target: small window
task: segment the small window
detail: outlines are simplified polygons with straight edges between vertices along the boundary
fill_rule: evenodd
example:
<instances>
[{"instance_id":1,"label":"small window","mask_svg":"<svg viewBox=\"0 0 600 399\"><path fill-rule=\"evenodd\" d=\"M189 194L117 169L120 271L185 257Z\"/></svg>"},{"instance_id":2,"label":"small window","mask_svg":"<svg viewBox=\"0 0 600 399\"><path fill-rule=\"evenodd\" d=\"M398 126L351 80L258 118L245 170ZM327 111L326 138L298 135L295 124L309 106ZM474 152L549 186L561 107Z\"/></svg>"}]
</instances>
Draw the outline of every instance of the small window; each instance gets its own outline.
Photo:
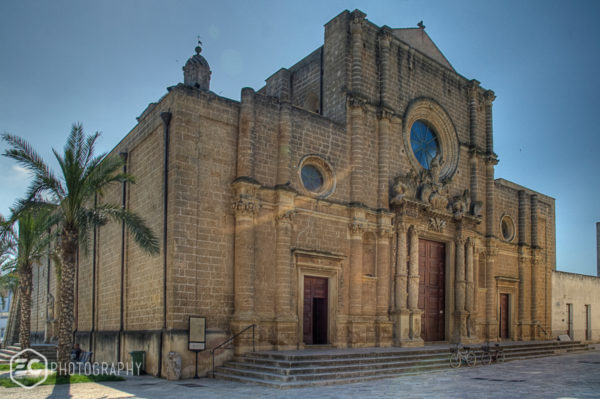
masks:
<instances>
[{"instance_id":1,"label":"small window","mask_svg":"<svg viewBox=\"0 0 600 399\"><path fill-rule=\"evenodd\" d=\"M501 230L502 236L505 241L509 241L509 242L513 240L515 233L514 223L513 223L512 219L508 216L504 216L501 221Z\"/></svg>"},{"instance_id":2,"label":"small window","mask_svg":"<svg viewBox=\"0 0 600 399\"><path fill-rule=\"evenodd\" d=\"M298 170L299 178L303 188L306 194L313 195L320 197L326 197L332 193L335 189L335 179L330 165L325 160L318 156L311 155L305 157L300 163Z\"/></svg>"}]
</instances>

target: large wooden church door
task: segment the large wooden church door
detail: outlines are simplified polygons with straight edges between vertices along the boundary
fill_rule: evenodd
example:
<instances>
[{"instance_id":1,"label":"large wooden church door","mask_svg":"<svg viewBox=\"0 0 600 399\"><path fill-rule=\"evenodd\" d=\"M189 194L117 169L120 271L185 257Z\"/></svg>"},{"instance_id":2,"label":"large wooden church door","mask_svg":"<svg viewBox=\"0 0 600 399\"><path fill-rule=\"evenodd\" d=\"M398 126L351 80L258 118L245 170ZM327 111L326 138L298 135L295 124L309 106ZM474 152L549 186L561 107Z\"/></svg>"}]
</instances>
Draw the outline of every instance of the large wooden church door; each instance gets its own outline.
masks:
<instances>
[{"instance_id":1,"label":"large wooden church door","mask_svg":"<svg viewBox=\"0 0 600 399\"><path fill-rule=\"evenodd\" d=\"M422 318L421 338L425 341L440 341L445 340L445 244L421 239L419 242L419 272L420 278L418 307L423 311Z\"/></svg>"},{"instance_id":2,"label":"large wooden church door","mask_svg":"<svg viewBox=\"0 0 600 399\"><path fill-rule=\"evenodd\" d=\"M304 300L303 323L303 340L305 344L312 344L316 345L323 344L327 344L328 298L328 278L304 276Z\"/></svg>"}]
</instances>

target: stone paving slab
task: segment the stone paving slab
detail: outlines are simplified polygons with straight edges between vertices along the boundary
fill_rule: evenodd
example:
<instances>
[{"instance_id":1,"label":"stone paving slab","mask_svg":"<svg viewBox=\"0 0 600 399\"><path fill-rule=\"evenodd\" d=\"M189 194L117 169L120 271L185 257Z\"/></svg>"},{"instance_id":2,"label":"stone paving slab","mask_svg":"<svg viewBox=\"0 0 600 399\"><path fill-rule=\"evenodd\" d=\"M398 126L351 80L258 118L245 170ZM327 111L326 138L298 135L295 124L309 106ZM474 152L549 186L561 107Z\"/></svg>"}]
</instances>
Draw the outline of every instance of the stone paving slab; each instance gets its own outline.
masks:
<instances>
[{"instance_id":1,"label":"stone paving slab","mask_svg":"<svg viewBox=\"0 0 600 399\"><path fill-rule=\"evenodd\" d=\"M529 398L533 399L560 398L600 398L600 352L585 353L550 357L468 368L450 369L434 373L400 377L354 384L286 390L204 378L170 382L152 377L130 377L127 381L98 384L94 383L50 386L42 386L29 390L18 388L0 388L0 398L23 399L51 398L96 399L146 398L150 399L175 397L179 399L198 398L303 398L353 398L465 398Z\"/></svg>"}]
</instances>

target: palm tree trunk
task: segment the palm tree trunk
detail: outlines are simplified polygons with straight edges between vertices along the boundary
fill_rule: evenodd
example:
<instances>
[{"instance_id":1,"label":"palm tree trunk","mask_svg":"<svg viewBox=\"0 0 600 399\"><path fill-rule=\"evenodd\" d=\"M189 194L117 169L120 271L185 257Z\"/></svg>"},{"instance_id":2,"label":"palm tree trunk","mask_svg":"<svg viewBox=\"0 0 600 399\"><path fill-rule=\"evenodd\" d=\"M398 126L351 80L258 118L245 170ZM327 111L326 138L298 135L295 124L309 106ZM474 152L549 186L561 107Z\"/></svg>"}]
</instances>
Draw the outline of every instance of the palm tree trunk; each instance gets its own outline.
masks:
<instances>
[{"instance_id":1,"label":"palm tree trunk","mask_svg":"<svg viewBox=\"0 0 600 399\"><path fill-rule=\"evenodd\" d=\"M22 349L29 348L30 344L31 318L32 280L32 269L30 264L29 264L19 266L19 277L20 303L20 317L19 342Z\"/></svg>"},{"instance_id":2,"label":"palm tree trunk","mask_svg":"<svg viewBox=\"0 0 600 399\"><path fill-rule=\"evenodd\" d=\"M58 352L57 360L59 365L58 370L60 375L68 374L68 365L73 344L74 310L74 282L76 262L76 257L78 241L77 232L65 228L61 234L60 248L61 270L59 301L60 314L59 319L58 342Z\"/></svg>"}]
</instances>

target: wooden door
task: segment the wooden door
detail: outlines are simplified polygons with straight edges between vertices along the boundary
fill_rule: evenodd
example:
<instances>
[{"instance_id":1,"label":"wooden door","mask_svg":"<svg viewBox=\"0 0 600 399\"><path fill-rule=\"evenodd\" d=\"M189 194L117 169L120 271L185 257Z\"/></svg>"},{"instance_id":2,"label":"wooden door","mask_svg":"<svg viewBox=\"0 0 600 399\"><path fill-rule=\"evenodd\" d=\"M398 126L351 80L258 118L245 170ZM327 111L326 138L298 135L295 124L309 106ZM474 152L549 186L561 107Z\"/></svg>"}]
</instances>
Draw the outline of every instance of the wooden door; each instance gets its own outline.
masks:
<instances>
[{"instance_id":1,"label":"wooden door","mask_svg":"<svg viewBox=\"0 0 600 399\"><path fill-rule=\"evenodd\" d=\"M304 300L303 323L303 340L305 344L327 344L328 298L328 282L327 278L314 277L310 276L304 276Z\"/></svg>"},{"instance_id":2,"label":"wooden door","mask_svg":"<svg viewBox=\"0 0 600 399\"><path fill-rule=\"evenodd\" d=\"M426 240L419 240L419 273L420 277L419 292L419 300L418 307L423 311L422 320L421 336L424 341L440 341L445 340L445 244Z\"/></svg>"},{"instance_id":3,"label":"wooden door","mask_svg":"<svg viewBox=\"0 0 600 399\"><path fill-rule=\"evenodd\" d=\"M573 326L573 304L567 304L568 330L568 334L572 341L574 339Z\"/></svg>"},{"instance_id":4,"label":"wooden door","mask_svg":"<svg viewBox=\"0 0 600 399\"><path fill-rule=\"evenodd\" d=\"M509 294L500 294L500 301L499 334L500 339L508 339L509 337Z\"/></svg>"}]
</instances>

